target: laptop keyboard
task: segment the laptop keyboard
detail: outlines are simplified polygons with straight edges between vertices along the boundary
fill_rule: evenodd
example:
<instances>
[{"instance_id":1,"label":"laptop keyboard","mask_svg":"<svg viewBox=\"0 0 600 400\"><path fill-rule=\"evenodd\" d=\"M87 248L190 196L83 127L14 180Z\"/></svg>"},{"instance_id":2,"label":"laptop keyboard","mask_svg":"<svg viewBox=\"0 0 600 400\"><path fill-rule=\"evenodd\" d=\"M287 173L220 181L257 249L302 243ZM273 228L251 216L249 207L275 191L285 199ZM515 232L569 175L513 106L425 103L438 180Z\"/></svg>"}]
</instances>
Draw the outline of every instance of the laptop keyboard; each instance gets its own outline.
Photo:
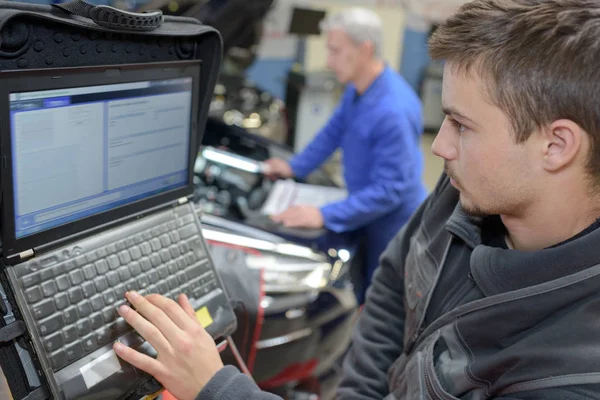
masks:
<instances>
[{"instance_id":1,"label":"laptop keyboard","mask_svg":"<svg viewBox=\"0 0 600 400\"><path fill-rule=\"evenodd\" d=\"M150 220L144 223L148 228L132 233L130 227L127 231L106 236L111 238L122 236L119 240L108 242L87 252L83 251L61 249L50 255L45 255L41 261L34 261L17 266L15 270L40 338L52 367L56 371L122 336L133 329L117 314L117 308L125 302L124 296L127 291L136 290L142 294L159 293L175 300L183 292L191 299L199 299L217 290L221 290L215 273L211 266L196 225L194 216L190 213L153 226Z\"/></svg>"}]
</instances>

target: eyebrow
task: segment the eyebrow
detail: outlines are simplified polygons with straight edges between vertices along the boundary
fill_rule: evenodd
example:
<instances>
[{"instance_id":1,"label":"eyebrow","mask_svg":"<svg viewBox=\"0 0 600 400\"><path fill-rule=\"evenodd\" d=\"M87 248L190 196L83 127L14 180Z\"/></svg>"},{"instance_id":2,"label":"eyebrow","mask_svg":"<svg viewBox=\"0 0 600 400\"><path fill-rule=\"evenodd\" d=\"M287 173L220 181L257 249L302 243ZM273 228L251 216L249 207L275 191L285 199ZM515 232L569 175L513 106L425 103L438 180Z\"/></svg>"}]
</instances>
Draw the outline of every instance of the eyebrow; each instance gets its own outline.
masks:
<instances>
[{"instance_id":1,"label":"eyebrow","mask_svg":"<svg viewBox=\"0 0 600 400\"><path fill-rule=\"evenodd\" d=\"M443 112L447 115L456 116L460 118L471 122L472 123L476 124L472 119L466 116L462 113L456 109L452 107L443 107Z\"/></svg>"}]
</instances>

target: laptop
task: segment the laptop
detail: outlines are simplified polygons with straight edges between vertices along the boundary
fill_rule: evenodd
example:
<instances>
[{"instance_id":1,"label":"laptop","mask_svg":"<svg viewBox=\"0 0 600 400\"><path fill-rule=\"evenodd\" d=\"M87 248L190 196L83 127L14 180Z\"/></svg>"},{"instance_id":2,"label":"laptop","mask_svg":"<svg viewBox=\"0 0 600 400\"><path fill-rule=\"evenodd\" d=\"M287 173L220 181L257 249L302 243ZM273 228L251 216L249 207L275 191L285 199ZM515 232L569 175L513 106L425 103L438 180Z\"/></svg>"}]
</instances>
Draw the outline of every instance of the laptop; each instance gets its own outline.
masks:
<instances>
[{"instance_id":1,"label":"laptop","mask_svg":"<svg viewBox=\"0 0 600 400\"><path fill-rule=\"evenodd\" d=\"M116 339L155 357L156 353L116 312L128 290L136 290L143 294L158 293L176 300L182 292L189 297L200 321L215 340L228 336L236 329L236 319L203 238L200 222L193 205L193 170L201 129L200 105L210 93L200 93L202 74L200 61L101 67L0 72L1 185L2 195L2 257L11 292L26 325L39 364L53 399L120 399L131 395L148 376L117 357L111 349Z\"/></svg>"}]
</instances>

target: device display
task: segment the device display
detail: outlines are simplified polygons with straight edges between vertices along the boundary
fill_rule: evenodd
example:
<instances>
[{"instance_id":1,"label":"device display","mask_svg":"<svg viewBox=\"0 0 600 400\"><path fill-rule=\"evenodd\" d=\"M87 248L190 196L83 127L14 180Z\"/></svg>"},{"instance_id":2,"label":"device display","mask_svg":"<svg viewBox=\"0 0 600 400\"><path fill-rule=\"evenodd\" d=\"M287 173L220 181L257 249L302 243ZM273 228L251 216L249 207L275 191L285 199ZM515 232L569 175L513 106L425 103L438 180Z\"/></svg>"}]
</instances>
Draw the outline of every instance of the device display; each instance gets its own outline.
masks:
<instances>
[{"instance_id":1,"label":"device display","mask_svg":"<svg viewBox=\"0 0 600 400\"><path fill-rule=\"evenodd\" d=\"M13 168L15 236L19 238L118 207L159 193L186 186L188 181L188 155L190 151L190 140L192 97L192 77L174 79L145 81L10 94L11 138L14 157L12 161Z\"/></svg>"}]
</instances>

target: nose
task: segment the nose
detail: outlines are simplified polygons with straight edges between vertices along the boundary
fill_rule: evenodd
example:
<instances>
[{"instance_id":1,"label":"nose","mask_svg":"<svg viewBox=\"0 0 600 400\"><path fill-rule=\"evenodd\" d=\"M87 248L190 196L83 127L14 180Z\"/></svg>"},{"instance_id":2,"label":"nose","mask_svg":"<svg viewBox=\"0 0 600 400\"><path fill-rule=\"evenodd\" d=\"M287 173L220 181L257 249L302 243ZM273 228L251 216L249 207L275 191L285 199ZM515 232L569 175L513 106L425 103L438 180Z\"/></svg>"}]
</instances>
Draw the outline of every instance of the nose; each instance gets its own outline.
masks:
<instances>
[{"instance_id":1,"label":"nose","mask_svg":"<svg viewBox=\"0 0 600 400\"><path fill-rule=\"evenodd\" d=\"M442 158L447 161L451 161L457 159L458 153L456 143L456 133L453 129L450 122L446 119L445 119L435 139L432 144L431 149L433 153L437 156Z\"/></svg>"}]
</instances>

